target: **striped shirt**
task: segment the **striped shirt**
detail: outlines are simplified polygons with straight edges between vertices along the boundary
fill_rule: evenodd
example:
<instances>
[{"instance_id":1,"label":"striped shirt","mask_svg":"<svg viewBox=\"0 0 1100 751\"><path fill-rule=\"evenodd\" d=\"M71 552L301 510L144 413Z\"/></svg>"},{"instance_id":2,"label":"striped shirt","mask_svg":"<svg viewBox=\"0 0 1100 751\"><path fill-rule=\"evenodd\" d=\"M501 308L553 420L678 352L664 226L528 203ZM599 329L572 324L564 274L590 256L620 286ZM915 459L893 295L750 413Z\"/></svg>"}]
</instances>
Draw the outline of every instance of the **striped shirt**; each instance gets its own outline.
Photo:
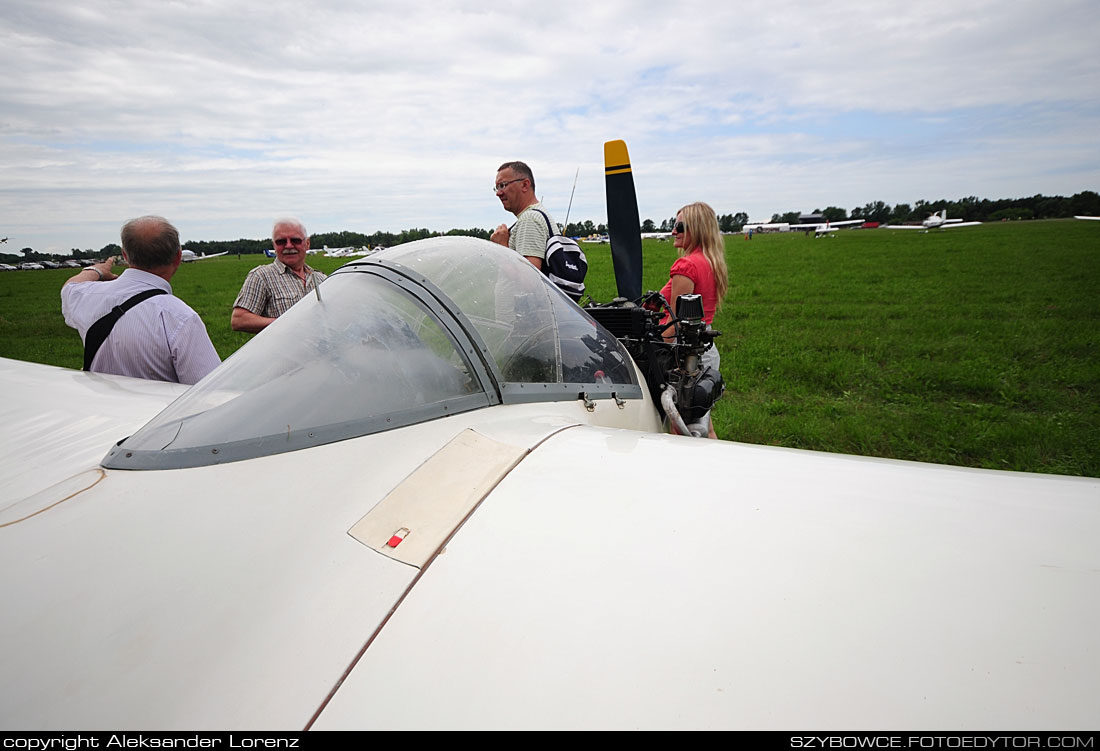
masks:
<instances>
[{"instance_id":1,"label":"striped shirt","mask_svg":"<svg viewBox=\"0 0 1100 751\"><path fill-rule=\"evenodd\" d=\"M518 216L516 222L510 230L509 241L509 247L524 256L545 259L546 244L550 236L546 221L543 216L538 210L546 211L540 202L536 202L525 209ZM552 225L554 219L546 212Z\"/></svg>"},{"instance_id":2,"label":"striped shirt","mask_svg":"<svg viewBox=\"0 0 1100 751\"><path fill-rule=\"evenodd\" d=\"M90 368L94 372L189 384L193 384L219 365L220 361L201 318L183 301L171 295L171 285L160 276L129 267L115 280L103 282L95 281L68 283L61 288L62 311L66 324L78 331L84 341L90 327L113 308L138 293L154 288L169 292L143 301L125 313L118 321L98 351Z\"/></svg>"},{"instance_id":3,"label":"striped shirt","mask_svg":"<svg viewBox=\"0 0 1100 751\"><path fill-rule=\"evenodd\" d=\"M288 310L318 283L327 278L325 274L315 271L307 265L303 267L307 275L305 282L277 258L273 263L255 267L248 274L233 305L264 317L277 318Z\"/></svg>"}]
</instances>

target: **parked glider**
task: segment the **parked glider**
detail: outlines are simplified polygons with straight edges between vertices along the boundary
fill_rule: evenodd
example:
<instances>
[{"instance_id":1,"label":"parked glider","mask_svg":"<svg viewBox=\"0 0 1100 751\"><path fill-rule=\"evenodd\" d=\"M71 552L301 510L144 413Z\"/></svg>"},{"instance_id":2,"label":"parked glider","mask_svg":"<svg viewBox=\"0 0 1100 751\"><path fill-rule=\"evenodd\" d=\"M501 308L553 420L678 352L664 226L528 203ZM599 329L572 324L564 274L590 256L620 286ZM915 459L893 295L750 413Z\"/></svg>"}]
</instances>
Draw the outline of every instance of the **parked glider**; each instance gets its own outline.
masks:
<instances>
[{"instance_id":1,"label":"parked glider","mask_svg":"<svg viewBox=\"0 0 1100 751\"><path fill-rule=\"evenodd\" d=\"M657 408L627 350L644 331L617 340L514 252L476 238L440 237L396 247L346 265L193 388L0 359L0 383L10 395L0 441L0 603L0 729L9 730L452 728L642 728L1070 730L1093 726L1100 687L1099 600L1100 481L902 462L662 435ZM640 244L613 245L622 293L640 284ZM608 148L608 196L627 190L624 144ZM626 226L619 213L608 211L611 228Z\"/></svg>"},{"instance_id":2,"label":"parked glider","mask_svg":"<svg viewBox=\"0 0 1100 751\"><path fill-rule=\"evenodd\" d=\"M947 229L979 225L982 223L977 221L965 222L961 219L956 218L952 219L947 219L947 209L942 210L931 214L919 225L908 225L904 224L894 225L883 225L891 229L916 229L920 230L943 229Z\"/></svg>"},{"instance_id":3,"label":"parked glider","mask_svg":"<svg viewBox=\"0 0 1100 751\"><path fill-rule=\"evenodd\" d=\"M229 251L208 255L204 253L200 255L188 249L182 249L182 260L185 262L190 262L206 260L226 255Z\"/></svg>"},{"instance_id":4,"label":"parked glider","mask_svg":"<svg viewBox=\"0 0 1100 751\"><path fill-rule=\"evenodd\" d=\"M786 232L813 232L818 235L834 232L843 227L864 223L863 219L799 223L748 223L742 226L742 233L767 231Z\"/></svg>"}]
</instances>

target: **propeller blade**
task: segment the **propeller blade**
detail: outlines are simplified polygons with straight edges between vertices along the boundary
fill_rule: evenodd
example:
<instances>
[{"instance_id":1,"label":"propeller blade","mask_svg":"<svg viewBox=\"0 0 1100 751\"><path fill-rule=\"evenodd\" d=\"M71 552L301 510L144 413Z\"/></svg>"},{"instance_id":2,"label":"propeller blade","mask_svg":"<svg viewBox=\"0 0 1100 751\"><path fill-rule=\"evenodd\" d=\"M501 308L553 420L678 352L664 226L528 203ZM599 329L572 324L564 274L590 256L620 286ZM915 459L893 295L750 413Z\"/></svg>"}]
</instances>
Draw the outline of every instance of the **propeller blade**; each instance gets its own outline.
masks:
<instances>
[{"instance_id":1,"label":"propeller blade","mask_svg":"<svg viewBox=\"0 0 1100 751\"><path fill-rule=\"evenodd\" d=\"M604 146L606 195L608 219L608 232L616 280L618 295L629 300L638 300L642 293L642 247L636 194L627 147L623 140L607 141Z\"/></svg>"}]
</instances>

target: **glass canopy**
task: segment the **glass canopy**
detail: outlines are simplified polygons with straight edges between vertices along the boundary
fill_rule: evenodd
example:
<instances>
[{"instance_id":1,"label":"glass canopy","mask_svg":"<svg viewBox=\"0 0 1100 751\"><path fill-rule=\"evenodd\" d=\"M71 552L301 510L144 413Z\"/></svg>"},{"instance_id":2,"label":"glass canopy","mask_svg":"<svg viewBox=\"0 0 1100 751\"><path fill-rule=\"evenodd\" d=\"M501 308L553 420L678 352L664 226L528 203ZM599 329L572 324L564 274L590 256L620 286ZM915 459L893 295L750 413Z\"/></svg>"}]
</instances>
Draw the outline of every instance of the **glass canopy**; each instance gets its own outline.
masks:
<instances>
[{"instance_id":1,"label":"glass canopy","mask_svg":"<svg viewBox=\"0 0 1100 751\"><path fill-rule=\"evenodd\" d=\"M132 436L113 448L102 463L110 468L149 469L208 465L291 451L502 403L575 399L581 390L593 398L642 398L634 367L622 346L517 253L475 238L443 237L397 247L339 269L320 286L318 295L310 294Z\"/></svg>"}]
</instances>

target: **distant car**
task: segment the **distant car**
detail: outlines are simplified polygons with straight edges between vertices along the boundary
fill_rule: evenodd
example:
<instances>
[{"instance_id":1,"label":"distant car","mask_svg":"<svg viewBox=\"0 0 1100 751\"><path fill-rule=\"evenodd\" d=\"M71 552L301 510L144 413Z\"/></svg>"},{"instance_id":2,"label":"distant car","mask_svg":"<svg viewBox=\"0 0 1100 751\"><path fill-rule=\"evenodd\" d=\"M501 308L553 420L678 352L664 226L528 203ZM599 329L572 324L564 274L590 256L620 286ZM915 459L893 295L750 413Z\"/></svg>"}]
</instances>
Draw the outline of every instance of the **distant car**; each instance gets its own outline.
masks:
<instances>
[{"instance_id":1,"label":"distant car","mask_svg":"<svg viewBox=\"0 0 1100 751\"><path fill-rule=\"evenodd\" d=\"M11 265L7 264L0 264L0 271L14 271L18 270L16 266Z\"/></svg>"},{"instance_id":2,"label":"distant car","mask_svg":"<svg viewBox=\"0 0 1100 751\"><path fill-rule=\"evenodd\" d=\"M38 263L32 262L27 262L19 265L19 270L40 270L45 268L44 266Z\"/></svg>"},{"instance_id":3,"label":"distant car","mask_svg":"<svg viewBox=\"0 0 1100 751\"><path fill-rule=\"evenodd\" d=\"M81 262L76 260L67 260L60 265L65 268L81 268L82 266Z\"/></svg>"}]
</instances>

